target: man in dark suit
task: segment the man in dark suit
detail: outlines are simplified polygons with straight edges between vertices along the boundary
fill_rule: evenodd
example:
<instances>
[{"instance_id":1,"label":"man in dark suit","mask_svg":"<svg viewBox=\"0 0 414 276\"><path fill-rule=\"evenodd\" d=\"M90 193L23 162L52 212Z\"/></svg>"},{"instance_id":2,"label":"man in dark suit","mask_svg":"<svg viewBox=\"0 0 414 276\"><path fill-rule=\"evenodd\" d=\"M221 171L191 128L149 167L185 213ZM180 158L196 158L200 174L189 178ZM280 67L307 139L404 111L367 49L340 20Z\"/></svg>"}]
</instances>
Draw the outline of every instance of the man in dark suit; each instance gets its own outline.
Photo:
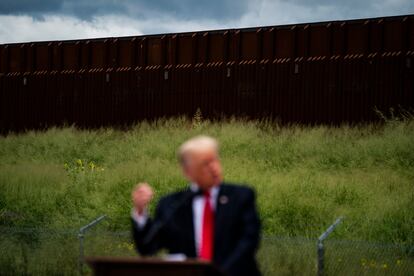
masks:
<instances>
[{"instance_id":1,"label":"man in dark suit","mask_svg":"<svg viewBox=\"0 0 414 276\"><path fill-rule=\"evenodd\" d=\"M217 142L212 138L205 136L198 136L187 141L179 148L179 158L184 174L190 182L189 189L171 194L164 197L160 200L157 206L154 219L150 218L146 212L146 207L152 198L153 192L150 186L146 183L141 183L136 186L132 193L133 206L132 215L133 234L137 250L144 255L153 255L160 249L165 248L172 254L181 253L187 257L203 259L211 262L228 275L237 276L247 275L251 276L260 275L255 259L260 237L260 223L255 204L255 192L249 188L223 182Z\"/></svg>"}]
</instances>

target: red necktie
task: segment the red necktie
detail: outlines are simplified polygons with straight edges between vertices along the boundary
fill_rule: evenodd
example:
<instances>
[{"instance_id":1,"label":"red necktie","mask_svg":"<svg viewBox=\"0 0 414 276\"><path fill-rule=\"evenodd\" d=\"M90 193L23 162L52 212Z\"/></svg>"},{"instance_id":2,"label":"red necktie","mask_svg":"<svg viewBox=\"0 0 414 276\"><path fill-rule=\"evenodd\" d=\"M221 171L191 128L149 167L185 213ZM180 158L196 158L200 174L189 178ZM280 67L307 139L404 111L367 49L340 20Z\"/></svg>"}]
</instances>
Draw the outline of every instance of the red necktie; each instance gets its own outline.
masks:
<instances>
[{"instance_id":1,"label":"red necktie","mask_svg":"<svg viewBox=\"0 0 414 276\"><path fill-rule=\"evenodd\" d=\"M214 214L211 206L210 199L210 194L208 190L204 195L205 202L203 215L202 236L200 255L200 258L206 260L213 260L213 252L214 230Z\"/></svg>"}]
</instances>

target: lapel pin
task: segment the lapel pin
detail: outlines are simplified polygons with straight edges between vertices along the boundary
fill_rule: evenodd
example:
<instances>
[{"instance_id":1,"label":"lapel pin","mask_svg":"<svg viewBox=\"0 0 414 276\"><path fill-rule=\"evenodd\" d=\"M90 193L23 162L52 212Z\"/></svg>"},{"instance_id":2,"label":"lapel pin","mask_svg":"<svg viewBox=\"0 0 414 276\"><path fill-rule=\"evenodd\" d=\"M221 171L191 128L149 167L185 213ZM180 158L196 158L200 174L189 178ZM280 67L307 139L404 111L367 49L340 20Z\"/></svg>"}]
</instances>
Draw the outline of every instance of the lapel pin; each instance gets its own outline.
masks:
<instances>
[{"instance_id":1,"label":"lapel pin","mask_svg":"<svg viewBox=\"0 0 414 276\"><path fill-rule=\"evenodd\" d=\"M219 200L220 204L227 204L229 200L228 197L223 195L224 196L220 196Z\"/></svg>"}]
</instances>

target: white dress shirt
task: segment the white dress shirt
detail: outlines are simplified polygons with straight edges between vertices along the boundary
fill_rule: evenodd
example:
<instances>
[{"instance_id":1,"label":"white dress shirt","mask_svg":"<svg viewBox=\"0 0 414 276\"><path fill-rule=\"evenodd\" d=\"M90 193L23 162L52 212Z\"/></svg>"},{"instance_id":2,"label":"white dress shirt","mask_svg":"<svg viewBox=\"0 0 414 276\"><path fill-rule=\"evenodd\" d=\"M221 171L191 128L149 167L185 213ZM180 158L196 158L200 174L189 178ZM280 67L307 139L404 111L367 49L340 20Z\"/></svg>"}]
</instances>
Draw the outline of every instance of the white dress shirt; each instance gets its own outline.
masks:
<instances>
[{"instance_id":1,"label":"white dress shirt","mask_svg":"<svg viewBox=\"0 0 414 276\"><path fill-rule=\"evenodd\" d=\"M202 237L203 217L205 202L205 195L199 195L194 198L192 203L193 215L193 220L195 240L195 245L197 256L199 256L200 251L201 247ZM217 198L219 190L219 186L214 186L210 191L210 202L213 212L216 208ZM197 192L199 188L196 184L192 183L190 188L193 192Z\"/></svg>"},{"instance_id":2,"label":"white dress shirt","mask_svg":"<svg viewBox=\"0 0 414 276\"><path fill-rule=\"evenodd\" d=\"M200 251L202 236L202 230L203 216L205 203L205 199L204 195L199 195L194 197L192 202L193 220L194 233L195 243L195 248L198 257ZM140 228L144 227L147 222L148 218L147 212L144 212L144 214L140 215L136 212L134 207L131 212L131 216ZM214 186L210 191L210 203L213 211L216 209L217 199L219 191L219 186ZM190 188L193 192L197 192L199 189L198 185L194 183L190 183Z\"/></svg>"}]
</instances>

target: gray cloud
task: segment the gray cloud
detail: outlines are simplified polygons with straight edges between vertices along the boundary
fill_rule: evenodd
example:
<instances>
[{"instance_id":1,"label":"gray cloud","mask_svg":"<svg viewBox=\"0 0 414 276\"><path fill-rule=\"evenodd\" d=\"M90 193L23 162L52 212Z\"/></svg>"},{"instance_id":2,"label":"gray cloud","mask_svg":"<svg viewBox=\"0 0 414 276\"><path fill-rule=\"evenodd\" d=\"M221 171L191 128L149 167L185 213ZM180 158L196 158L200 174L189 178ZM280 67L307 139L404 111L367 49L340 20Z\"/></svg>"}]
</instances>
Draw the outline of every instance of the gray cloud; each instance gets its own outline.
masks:
<instances>
[{"instance_id":1,"label":"gray cloud","mask_svg":"<svg viewBox=\"0 0 414 276\"><path fill-rule=\"evenodd\" d=\"M189 0L158 0L154 1L146 0L98 0L94 1L74 0L16 0L9 2L0 2L0 14L7 15L27 15L37 17L48 14L59 15L68 15L85 20L90 20L97 16L113 14L121 14L135 18L147 18L161 14L169 15L183 19L212 18L219 20L223 19L230 20L238 17L247 12L248 0L242 0L237 1L229 0L201 0L197 1Z\"/></svg>"},{"instance_id":2,"label":"gray cloud","mask_svg":"<svg viewBox=\"0 0 414 276\"><path fill-rule=\"evenodd\" d=\"M126 8L122 1L101 0L95 1L69 0L17 0L9 2L0 2L0 14L9 15L28 15L38 19L48 15L70 15L79 18L89 20L96 16L107 14L121 13L126 12Z\"/></svg>"},{"instance_id":3,"label":"gray cloud","mask_svg":"<svg viewBox=\"0 0 414 276\"><path fill-rule=\"evenodd\" d=\"M37 1L25 0L20 0L16 1L0 1L0 14L20 14L31 13L48 12L55 11L60 9L62 5L62 1L54 0Z\"/></svg>"},{"instance_id":4,"label":"gray cloud","mask_svg":"<svg viewBox=\"0 0 414 276\"><path fill-rule=\"evenodd\" d=\"M288 24L385 16L414 13L414 1L410 0L269 0L198 0L135 0L98 0L94 1L78 0L14 0L7 4L0 0L0 43L48 40L58 40L100 37L132 36L137 35L197 31L206 30Z\"/></svg>"}]
</instances>

